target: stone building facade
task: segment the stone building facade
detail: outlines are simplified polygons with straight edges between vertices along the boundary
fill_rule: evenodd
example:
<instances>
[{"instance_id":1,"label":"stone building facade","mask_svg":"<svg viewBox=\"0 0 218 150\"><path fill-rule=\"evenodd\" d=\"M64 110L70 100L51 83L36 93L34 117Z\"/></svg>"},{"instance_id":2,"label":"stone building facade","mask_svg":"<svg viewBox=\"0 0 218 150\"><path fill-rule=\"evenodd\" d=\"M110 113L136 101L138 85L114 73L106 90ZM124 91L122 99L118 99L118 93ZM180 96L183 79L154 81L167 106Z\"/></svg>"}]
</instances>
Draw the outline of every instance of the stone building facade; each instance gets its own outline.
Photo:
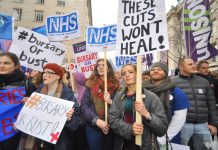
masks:
<instances>
[{"instance_id":1,"label":"stone building facade","mask_svg":"<svg viewBox=\"0 0 218 150\"><path fill-rule=\"evenodd\" d=\"M169 67L169 70L171 70L173 76L174 71L177 67L178 65L178 61L182 56L186 56L185 45L184 46L183 26L183 13L182 15L183 9L183 2L179 2L177 6L171 8L171 9L167 14L168 31L169 45L169 50L164 52L159 52L158 55L158 60L160 60L163 62L167 63ZM210 42L214 47L218 48L218 1L216 0L212 0L210 1L211 15L210 15L212 22L213 20L211 39L210 37ZM217 70L218 66L218 56L214 58L209 60L211 68L211 70Z\"/></svg>"},{"instance_id":2,"label":"stone building facade","mask_svg":"<svg viewBox=\"0 0 218 150\"><path fill-rule=\"evenodd\" d=\"M7 15L12 15L15 20L15 29L20 26L23 27L31 29L35 27L37 27L41 26L45 24L46 17L52 15L58 15L65 14L71 12L78 12L79 16L79 27L82 35L81 38L79 38L72 40L64 42L66 46L67 50L72 51L72 44L84 41L86 37L86 26L91 25L92 25L92 19L91 0L0 0L0 13L3 13Z\"/></svg>"}]
</instances>

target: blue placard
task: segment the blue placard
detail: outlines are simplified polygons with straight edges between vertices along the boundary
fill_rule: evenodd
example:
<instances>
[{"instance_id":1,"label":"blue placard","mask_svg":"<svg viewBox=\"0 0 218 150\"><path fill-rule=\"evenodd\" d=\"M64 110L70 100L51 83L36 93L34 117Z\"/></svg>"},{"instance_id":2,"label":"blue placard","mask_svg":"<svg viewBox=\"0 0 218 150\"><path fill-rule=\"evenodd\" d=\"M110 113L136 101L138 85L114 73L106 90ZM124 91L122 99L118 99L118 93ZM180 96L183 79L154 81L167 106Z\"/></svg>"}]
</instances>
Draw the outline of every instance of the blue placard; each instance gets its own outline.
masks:
<instances>
[{"instance_id":1,"label":"blue placard","mask_svg":"<svg viewBox=\"0 0 218 150\"><path fill-rule=\"evenodd\" d=\"M115 60L116 58L116 66L122 66L126 64L136 64L137 62L137 56L116 56Z\"/></svg>"},{"instance_id":2,"label":"blue placard","mask_svg":"<svg viewBox=\"0 0 218 150\"><path fill-rule=\"evenodd\" d=\"M47 20L47 30L48 34L53 33L66 33L74 31L77 31L78 29L78 14L75 12L65 15L61 16L56 16L48 17Z\"/></svg>"},{"instance_id":3,"label":"blue placard","mask_svg":"<svg viewBox=\"0 0 218 150\"><path fill-rule=\"evenodd\" d=\"M47 36L46 27L44 24L43 26L39 26L39 27L32 28L32 31L39 33L43 35Z\"/></svg>"},{"instance_id":4,"label":"blue placard","mask_svg":"<svg viewBox=\"0 0 218 150\"><path fill-rule=\"evenodd\" d=\"M14 129L13 127L14 123L16 120L16 118L20 111L23 106L23 105L21 102L21 101L24 97L26 92L25 91L25 87L19 87L17 88L12 88L5 90L0 90L0 129L0 142L5 140L13 136L17 133Z\"/></svg>"},{"instance_id":5,"label":"blue placard","mask_svg":"<svg viewBox=\"0 0 218 150\"><path fill-rule=\"evenodd\" d=\"M101 28L93 27L88 27L87 29L88 43L91 44L98 44L115 43L116 41L117 25L113 25L109 26L106 26Z\"/></svg>"}]
</instances>

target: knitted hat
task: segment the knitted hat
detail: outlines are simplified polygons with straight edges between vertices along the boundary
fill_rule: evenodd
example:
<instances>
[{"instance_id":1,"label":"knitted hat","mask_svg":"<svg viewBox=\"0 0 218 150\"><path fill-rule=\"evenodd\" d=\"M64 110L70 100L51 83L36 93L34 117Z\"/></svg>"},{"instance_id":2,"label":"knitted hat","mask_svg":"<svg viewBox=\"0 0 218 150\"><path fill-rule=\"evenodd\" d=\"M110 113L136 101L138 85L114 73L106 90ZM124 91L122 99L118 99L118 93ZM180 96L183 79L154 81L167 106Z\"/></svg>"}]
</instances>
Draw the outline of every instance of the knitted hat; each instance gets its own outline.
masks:
<instances>
[{"instance_id":1,"label":"knitted hat","mask_svg":"<svg viewBox=\"0 0 218 150\"><path fill-rule=\"evenodd\" d=\"M159 62L155 62L155 63L151 65L151 69L154 67L159 67L163 70L164 70L165 73L168 74L168 66L164 63Z\"/></svg>"},{"instance_id":2,"label":"knitted hat","mask_svg":"<svg viewBox=\"0 0 218 150\"><path fill-rule=\"evenodd\" d=\"M80 86L85 86L86 79L84 74L80 72L74 72L74 78L77 84L82 85Z\"/></svg>"},{"instance_id":3,"label":"knitted hat","mask_svg":"<svg viewBox=\"0 0 218 150\"><path fill-rule=\"evenodd\" d=\"M64 73L64 71L62 67L54 63L49 63L47 64L43 67L43 71L45 69L49 69L53 71L59 75L61 79L63 77Z\"/></svg>"}]
</instances>

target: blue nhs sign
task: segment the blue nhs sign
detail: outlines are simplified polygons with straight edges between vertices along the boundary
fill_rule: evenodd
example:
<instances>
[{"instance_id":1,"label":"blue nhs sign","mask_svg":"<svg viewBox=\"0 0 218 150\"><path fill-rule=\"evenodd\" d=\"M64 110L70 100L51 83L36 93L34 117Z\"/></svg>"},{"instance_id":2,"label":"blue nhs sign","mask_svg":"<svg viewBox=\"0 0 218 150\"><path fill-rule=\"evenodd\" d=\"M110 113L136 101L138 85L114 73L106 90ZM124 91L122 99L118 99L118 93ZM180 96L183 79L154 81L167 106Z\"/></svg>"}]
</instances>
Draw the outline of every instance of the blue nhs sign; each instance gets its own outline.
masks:
<instances>
[{"instance_id":1,"label":"blue nhs sign","mask_svg":"<svg viewBox=\"0 0 218 150\"><path fill-rule=\"evenodd\" d=\"M122 66L126 64L136 64L137 62L137 56L118 56L114 57L116 58L116 66Z\"/></svg>"},{"instance_id":2,"label":"blue nhs sign","mask_svg":"<svg viewBox=\"0 0 218 150\"><path fill-rule=\"evenodd\" d=\"M112 43L116 42L117 25L109 25L111 26L106 26L101 28L93 27L88 27L87 32L87 42L90 44L101 44Z\"/></svg>"},{"instance_id":3,"label":"blue nhs sign","mask_svg":"<svg viewBox=\"0 0 218 150\"><path fill-rule=\"evenodd\" d=\"M47 32L50 33L64 33L71 32L77 30L78 30L78 16L77 12L73 12L66 15L60 16L51 16L47 18Z\"/></svg>"}]
</instances>

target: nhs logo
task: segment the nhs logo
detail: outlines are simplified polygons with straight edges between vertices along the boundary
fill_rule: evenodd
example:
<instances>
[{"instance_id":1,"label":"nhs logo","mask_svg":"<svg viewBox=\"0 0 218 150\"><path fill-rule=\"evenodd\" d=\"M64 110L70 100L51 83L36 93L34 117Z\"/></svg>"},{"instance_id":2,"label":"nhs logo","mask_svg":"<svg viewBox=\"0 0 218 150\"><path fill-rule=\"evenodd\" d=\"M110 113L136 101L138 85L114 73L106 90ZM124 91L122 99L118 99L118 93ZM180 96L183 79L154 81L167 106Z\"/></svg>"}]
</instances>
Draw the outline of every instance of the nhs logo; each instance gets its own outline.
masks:
<instances>
[{"instance_id":1,"label":"nhs logo","mask_svg":"<svg viewBox=\"0 0 218 150\"><path fill-rule=\"evenodd\" d=\"M115 57L116 61L116 66L119 67L117 66L122 66L126 64L136 64L137 62L137 56L117 56Z\"/></svg>"},{"instance_id":2,"label":"nhs logo","mask_svg":"<svg viewBox=\"0 0 218 150\"><path fill-rule=\"evenodd\" d=\"M88 27L87 30L87 36L86 43L88 52L90 49L95 51L108 50L115 50L116 38L117 29L117 25L109 25L100 28L96 27Z\"/></svg>"},{"instance_id":3,"label":"nhs logo","mask_svg":"<svg viewBox=\"0 0 218 150\"><path fill-rule=\"evenodd\" d=\"M61 41L73 39L80 37L81 37L81 34L79 30L78 17L78 13L76 12L72 12L64 15L59 15L51 16L47 17L46 23L47 33L48 37L50 41Z\"/></svg>"}]
</instances>

